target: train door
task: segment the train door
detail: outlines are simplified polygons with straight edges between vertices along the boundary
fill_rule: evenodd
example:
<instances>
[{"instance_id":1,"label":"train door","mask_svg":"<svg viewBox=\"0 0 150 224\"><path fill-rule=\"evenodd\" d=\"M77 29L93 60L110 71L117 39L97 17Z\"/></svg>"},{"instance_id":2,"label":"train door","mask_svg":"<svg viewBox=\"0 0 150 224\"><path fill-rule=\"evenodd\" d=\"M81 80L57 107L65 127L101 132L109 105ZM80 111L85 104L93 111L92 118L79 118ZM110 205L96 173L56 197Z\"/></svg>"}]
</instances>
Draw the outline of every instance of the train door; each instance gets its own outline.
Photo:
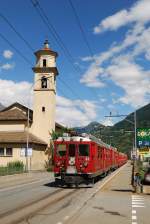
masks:
<instances>
[{"instance_id":1,"label":"train door","mask_svg":"<svg viewBox=\"0 0 150 224\"><path fill-rule=\"evenodd\" d=\"M102 170L103 168L103 150L99 145L98 147L98 161L99 165L98 168Z\"/></svg>"},{"instance_id":2,"label":"train door","mask_svg":"<svg viewBox=\"0 0 150 224\"><path fill-rule=\"evenodd\" d=\"M106 151L104 147L103 150L103 154L102 152L103 162L103 172L105 172L106 168L106 156L105 151Z\"/></svg>"},{"instance_id":3,"label":"train door","mask_svg":"<svg viewBox=\"0 0 150 224\"><path fill-rule=\"evenodd\" d=\"M70 174L75 174L77 172L76 165L76 144L68 144L68 160L67 173Z\"/></svg>"}]
</instances>

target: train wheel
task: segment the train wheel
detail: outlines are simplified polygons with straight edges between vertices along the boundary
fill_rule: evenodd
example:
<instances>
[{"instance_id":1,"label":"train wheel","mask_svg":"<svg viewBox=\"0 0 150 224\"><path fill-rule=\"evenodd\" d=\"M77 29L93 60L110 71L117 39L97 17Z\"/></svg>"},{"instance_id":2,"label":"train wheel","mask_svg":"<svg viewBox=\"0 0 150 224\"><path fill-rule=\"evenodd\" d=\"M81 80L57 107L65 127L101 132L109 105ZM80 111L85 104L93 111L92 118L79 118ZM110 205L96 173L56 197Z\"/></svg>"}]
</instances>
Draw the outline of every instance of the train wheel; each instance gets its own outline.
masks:
<instances>
[{"instance_id":1,"label":"train wheel","mask_svg":"<svg viewBox=\"0 0 150 224\"><path fill-rule=\"evenodd\" d=\"M88 186L92 188L93 186L94 188L95 179L93 178L89 180Z\"/></svg>"},{"instance_id":2,"label":"train wheel","mask_svg":"<svg viewBox=\"0 0 150 224\"><path fill-rule=\"evenodd\" d=\"M79 184L77 183L75 183L75 187L78 188L79 186Z\"/></svg>"},{"instance_id":3,"label":"train wheel","mask_svg":"<svg viewBox=\"0 0 150 224\"><path fill-rule=\"evenodd\" d=\"M68 183L66 184L67 188L71 188L72 184Z\"/></svg>"}]
</instances>

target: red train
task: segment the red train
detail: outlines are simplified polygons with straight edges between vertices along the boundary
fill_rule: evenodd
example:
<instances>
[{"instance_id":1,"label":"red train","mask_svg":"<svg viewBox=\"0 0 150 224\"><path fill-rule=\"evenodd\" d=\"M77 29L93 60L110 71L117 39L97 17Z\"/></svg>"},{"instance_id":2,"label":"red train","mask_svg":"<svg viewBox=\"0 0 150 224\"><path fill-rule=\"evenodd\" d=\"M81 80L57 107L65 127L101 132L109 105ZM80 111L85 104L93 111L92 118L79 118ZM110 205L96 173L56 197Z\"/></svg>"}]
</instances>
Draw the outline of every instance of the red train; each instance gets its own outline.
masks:
<instances>
[{"instance_id":1,"label":"red train","mask_svg":"<svg viewBox=\"0 0 150 224\"><path fill-rule=\"evenodd\" d=\"M91 135L77 136L70 137L66 134L54 141L54 170L55 180L61 179L61 183L64 184L69 185L73 184L77 185L81 183L85 183L87 184L94 183L94 181L98 176L107 174L109 171L114 170L121 166L127 162L127 155L120 152L115 148L107 144Z\"/></svg>"}]
</instances>

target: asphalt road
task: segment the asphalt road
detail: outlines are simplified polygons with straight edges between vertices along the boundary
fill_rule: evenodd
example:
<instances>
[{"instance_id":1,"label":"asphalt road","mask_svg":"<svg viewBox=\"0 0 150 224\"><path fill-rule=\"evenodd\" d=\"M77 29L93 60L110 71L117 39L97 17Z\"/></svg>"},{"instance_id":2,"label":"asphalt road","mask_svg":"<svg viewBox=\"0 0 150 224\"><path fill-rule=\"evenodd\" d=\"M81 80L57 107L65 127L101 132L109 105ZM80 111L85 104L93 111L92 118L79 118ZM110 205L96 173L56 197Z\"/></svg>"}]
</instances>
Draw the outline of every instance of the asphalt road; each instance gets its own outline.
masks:
<instances>
[{"instance_id":1,"label":"asphalt road","mask_svg":"<svg viewBox=\"0 0 150 224\"><path fill-rule=\"evenodd\" d=\"M96 183L93 188L89 188L82 186L78 189L73 188L71 189L64 188L66 189L56 187L53 183L53 175L48 173L37 173L22 177L20 176L10 177L11 181L7 178L0 178L0 224L11 223L18 224L16 223L25 224L61 224L100 224L98 223L107 224L115 224L119 223L124 224L148 224L150 223L149 219L150 197L149 195L139 195L132 193L132 188L130 184L131 180L131 165L128 163L105 178Z\"/></svg>"}]
</instances>

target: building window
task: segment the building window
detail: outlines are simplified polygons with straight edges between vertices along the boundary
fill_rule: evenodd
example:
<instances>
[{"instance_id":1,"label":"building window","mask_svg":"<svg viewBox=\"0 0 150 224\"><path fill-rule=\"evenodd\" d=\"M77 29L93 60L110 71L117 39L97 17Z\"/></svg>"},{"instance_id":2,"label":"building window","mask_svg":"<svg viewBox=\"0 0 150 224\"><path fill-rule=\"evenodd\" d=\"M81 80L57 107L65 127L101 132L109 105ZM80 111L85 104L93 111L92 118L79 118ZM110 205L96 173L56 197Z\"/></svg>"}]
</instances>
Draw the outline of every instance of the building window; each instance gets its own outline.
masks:
<instances>
[{"instance_id":1,"label":"building window","mask_svg":"<svg viewBox=\"0 0 150 224\"><path fill-rule=\"evenodd\" d=\"M13 149L11 148L0 148L0 156L2 156L6 157L11 156L9 157L13 156Z\"/></svg>"},{"instance_id":2,"label":"building window","mask_svg":"<svg viewBox=\"0 0 150 224\"><path fill-rule=\"evenodd\" d=\"M0 156L4 156L5 154L4 148L0 148Z\"/></svg>"},{"instance_id":3,"label":"building window","mask_svg":"<svg viewBox=\"0 0 150 224\"><path fill-rule=\"evenodd\" d=\"M42 77L41 82L41 87L42 89L45 88L43 89L47 88L47 78L46 77Z\"/></svg>"},{"instance_id":4,"label":"building window","mask_svg":"<svg viewBox=\"0 0 150 224\"><path fill-rule=\"evenodd\" d=\"M13 151L12 148L6 148L6 156L12 156L13 155Z\"/></svg>"},{"instance_id":5,"label":"building window","mask_svg":"<svg viewBox=\"0 0 150 224\"><path fill-rule=\"evenodd\" d=\"M46 59L43 59L43 67L46 67Z\"/></svg>"},{"instance_id":6,"label":"building window","mask_svg":"<svg viewBox=\"0 0 150 224\"><path fill-rule=\"evenodd\" d=\"M42 107L42 112L45 112L45 107Z\"/></svg>"}]
</instances>

